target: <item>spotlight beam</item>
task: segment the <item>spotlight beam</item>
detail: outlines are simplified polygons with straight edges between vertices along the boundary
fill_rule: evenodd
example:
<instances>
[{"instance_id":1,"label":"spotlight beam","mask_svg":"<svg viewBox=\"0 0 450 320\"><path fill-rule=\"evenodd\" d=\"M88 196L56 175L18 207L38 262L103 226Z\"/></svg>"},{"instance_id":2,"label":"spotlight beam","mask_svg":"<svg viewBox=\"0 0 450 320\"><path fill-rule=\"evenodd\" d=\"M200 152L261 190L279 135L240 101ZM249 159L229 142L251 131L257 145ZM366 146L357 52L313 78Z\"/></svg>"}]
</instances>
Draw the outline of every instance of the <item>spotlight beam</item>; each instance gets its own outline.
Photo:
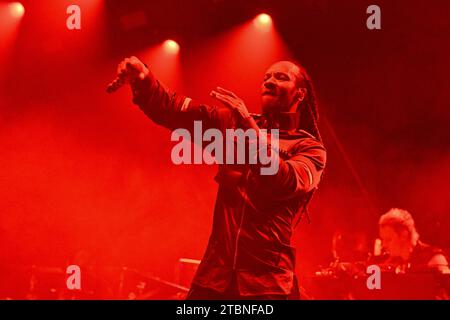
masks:
<instances>
[{"instance_id":1,"label":"spotlight beam","mask_svg":"<svg viewBox=\"0 0 450 320\"><path fill-rule=\"evenodd\" d=\"M19 2L14 2L9 4L9 11L12 17L20 19L21 18L22 18L25 12L25 9L23 5Z\"/></svg>"},{"instance_id":2,"label":"spotlight beam","mask_svg":"<svg viewBox=\"0 0 450 320\"><path fill-rule=\"evenodd\" d=\"M163 44L164 48L166 52L172 54L176 54L179 52L180 48L179 44L175 41L170 39L168 40L166 40Z\"/></svg>"}]
</instances>

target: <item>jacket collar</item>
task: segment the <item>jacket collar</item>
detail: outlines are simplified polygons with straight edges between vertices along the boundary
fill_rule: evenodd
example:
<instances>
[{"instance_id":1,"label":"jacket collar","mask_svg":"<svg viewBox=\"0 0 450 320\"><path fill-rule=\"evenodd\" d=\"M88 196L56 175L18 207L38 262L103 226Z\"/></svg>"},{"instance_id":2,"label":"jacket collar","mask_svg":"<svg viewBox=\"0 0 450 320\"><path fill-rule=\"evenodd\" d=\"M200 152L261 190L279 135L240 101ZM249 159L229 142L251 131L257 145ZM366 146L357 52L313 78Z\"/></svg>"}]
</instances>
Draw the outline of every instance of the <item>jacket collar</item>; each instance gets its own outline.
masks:
<instances>
[{"instance_id":1,"label":"jacket collar","mask_svg":"<svg viewBox=\"0 0 450 320\"><path fill-rule=\"evenodd\" d=\"M278 129L282 132L295 132L299 127L300 120L298 112L281 112L276 114L266 115L261 115L258 117L260 120L259 127L266 129Z\"/></svg>"}]
</instances>

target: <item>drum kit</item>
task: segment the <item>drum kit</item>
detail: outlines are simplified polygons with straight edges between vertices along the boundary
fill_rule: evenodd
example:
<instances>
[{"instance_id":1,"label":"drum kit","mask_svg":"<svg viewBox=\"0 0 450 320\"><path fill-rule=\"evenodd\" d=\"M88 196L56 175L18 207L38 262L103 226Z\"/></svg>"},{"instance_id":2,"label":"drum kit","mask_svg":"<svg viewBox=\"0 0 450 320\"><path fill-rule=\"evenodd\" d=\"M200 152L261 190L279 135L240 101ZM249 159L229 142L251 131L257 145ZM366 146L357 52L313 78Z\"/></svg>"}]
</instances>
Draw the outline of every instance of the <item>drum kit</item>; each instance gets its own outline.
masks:
<instances>
[{"instance_id":1,"label":"drum kit","mask_svg":"<svg viewBox=\"0 0 450 320\"><path fill-rule=\"evenodd\" d=\"M152 299L164 300L168 299L173 300L184 299L188 291L187 287L144 273L132 268L108 266L81 266L81 289L69 289L66 283L68 275L65 269L58 267L28 266L10 265L0 264L0 300L126 300L145 300Z\"/></svg>"}]
</instances>

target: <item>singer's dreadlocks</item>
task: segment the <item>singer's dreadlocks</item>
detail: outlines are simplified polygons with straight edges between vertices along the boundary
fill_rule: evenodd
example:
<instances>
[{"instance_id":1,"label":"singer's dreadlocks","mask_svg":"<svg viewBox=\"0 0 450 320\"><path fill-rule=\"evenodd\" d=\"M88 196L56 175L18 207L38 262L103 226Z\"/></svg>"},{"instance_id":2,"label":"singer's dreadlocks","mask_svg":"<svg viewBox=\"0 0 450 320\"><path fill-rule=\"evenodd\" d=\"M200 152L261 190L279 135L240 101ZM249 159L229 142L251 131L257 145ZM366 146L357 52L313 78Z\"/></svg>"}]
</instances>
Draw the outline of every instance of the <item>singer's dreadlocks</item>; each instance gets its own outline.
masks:
<instances>
[{"instance_id":1,"label":"singer's dreadlocks","mask_svg":"<svg viewBox=\"0 0 450 320\"><path fill-rule=\"evenodd\" d=\"M298 68L297 81L297 87L301 87L306 89L306 94L302 102L300 102L297 111L299 114L300 120L299 129L306 131L322 142L322 138L318 126L319 115L317 101L312 81L304 68L298 62L293 62ZM317 188L315 188L309 192L305 200L299 216L296 226L299 222L304 214L310 223L310 219L308 210L308 206Z\"/></svg>"},{"instance_id":2,"label":"singer's dreadlocks","mask_svg":"<svg viewBox=\"0 0 450 320\"><path fill-rule=\"evenodd\" d=\"M319 140L322 141L318 126L319 115L317 103L314 88L311 79L304 68L300 64L293 62L297 67L299 71L297 77L297 86L302 87L306 89L306 93L305 97L298 107L297 111L300 115L300 120L299 129L306 131L311 134Z\"/></svg>"}]
</instances>

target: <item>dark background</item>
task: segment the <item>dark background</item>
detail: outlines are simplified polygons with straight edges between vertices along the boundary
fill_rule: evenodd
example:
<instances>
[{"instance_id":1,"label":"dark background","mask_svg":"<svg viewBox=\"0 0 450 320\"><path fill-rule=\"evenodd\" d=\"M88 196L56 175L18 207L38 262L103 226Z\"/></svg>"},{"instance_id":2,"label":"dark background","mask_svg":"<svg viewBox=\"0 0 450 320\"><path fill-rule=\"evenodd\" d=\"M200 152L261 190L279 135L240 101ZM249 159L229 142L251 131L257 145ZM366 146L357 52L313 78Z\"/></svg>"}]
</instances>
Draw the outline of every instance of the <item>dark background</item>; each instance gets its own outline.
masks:
<instances>
[{"instance_id":1,"label":"dark background","mask_svg":"<svg viewBox=\"0 0 450 320\"><path fill-rule=\"evenodd\" d=\"M236 1L214 0L184 1L101 1L98 8L85 0L77 1L82 10L82 31L68 31L65 25L67 1L23 1L26 11L16 38L2 64L0 95L0 251L2 264L26 267L33 265L62 267L74 263L110 267L126 266L174 282L177 262L180 257L201 259L209 235L217 186L213 180L216 168L212 166L174 166L170 159L170 132L153 124L131 102L129 89L123 89L114 95L107 95L103 89L114 78L117 63L124 57L136 54L171 37L181 44L179 74L175 82L167 81L175 89L209 103L208 93L214 87L221 84L244 98L251 112L258 112L258 82L273 58L295 58L303 64L313 78L320 104L320 127L328 153L328 162L324 179L310 206L311 224L303 222L297 227L294 241L298 249L298 273L302 276L310 275L320 266L331 262L331 238L337 229L366 234L370 251L377 233L377 218L392 207L405 208L413 214L422 240L441 247L450 247L449 212L450 144L448 130L450 119L450 18L450 2L442 0L424 1ZM249 45L229 56L223 50L227 32L249 21L260 12L270 13L283 46L277 47L272 56ZM380 5L382 30L366 29L366 8L372 4ZM134 14L134 26L125 17ZM248 64L254 57L261 65ZM3 278L3 283L17 281Z\"/></svg>"}]
</instances>

